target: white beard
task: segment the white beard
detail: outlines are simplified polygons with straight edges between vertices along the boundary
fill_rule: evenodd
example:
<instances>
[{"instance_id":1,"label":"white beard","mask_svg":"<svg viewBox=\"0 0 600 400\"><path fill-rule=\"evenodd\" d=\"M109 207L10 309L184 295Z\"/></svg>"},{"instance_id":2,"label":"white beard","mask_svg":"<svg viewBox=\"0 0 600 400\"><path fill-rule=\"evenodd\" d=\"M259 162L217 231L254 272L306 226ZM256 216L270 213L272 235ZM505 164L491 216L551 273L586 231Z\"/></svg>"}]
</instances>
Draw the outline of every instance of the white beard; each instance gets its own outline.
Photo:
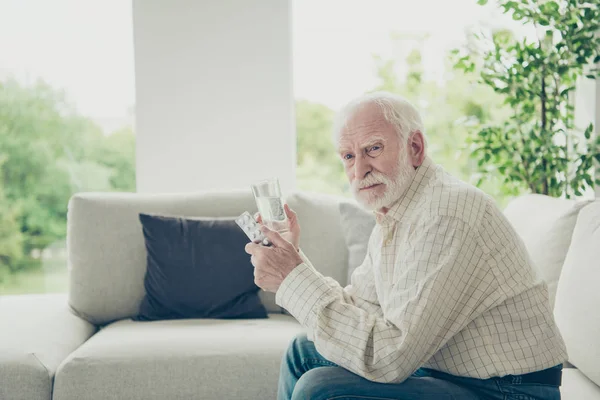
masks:
<instances>
[{"instance_id":1,"label":"white beard","mask_svg":"<svg viewBox=\"0 0 600 400\"><path fill-rule=\"evenodd\" d=\"M391 178L375 170L364 179L359 181L355 180L352 184L352 191L355 198L361 205L370 210L378 210L389 207L399 199L410 185L416 172L407 155L402 154L398 162L396 169L395 176ZM385 190L383 194L371 193L364 193L360 192L360 188L366 187L380 183L385 184Z\"/></svg>"}]
</instances>

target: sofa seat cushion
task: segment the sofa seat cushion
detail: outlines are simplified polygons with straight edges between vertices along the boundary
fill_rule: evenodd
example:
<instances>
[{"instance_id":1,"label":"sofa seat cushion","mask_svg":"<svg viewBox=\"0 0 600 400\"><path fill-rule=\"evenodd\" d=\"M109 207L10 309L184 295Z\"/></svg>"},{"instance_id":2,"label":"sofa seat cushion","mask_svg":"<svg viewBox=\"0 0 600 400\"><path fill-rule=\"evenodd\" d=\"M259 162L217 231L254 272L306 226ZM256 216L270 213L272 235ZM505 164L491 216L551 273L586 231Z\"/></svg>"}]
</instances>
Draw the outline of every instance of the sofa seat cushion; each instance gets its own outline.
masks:
<instances>
[{"instance_id":1,"label":"sofa seat cushion","mask_svg":"<svg viewBox=\"0 0 600 400\"><path fill-rule=\"evenodd\" d=\"M226 398L255 399L274 399L276 395L281 359L289 343L296 334L302 332L302 328L293 317L280 314L271 314L268 319L233 320L199 319L141 322L129 320L121 320L105 327L69 357L57 373L54 392L54 400L145 399L222 399Z\"/></svg>"},{"instance_id":2,"label":"sofa seat cushion","mask_svg":"<svg viewBox=\"0 0 600 400\"><path fill-rule=\"evenodd\" d=\"M561 392L561 400L600 400L600 387L596 385L588 378L577 369L569 368L563 369Z\"/></svg>"},{"instance_id":3,"label":"sofa seat cushion","mask_svg":"<svg viewBox=\"0 0 600 400\"><path fill-rule=\"evenodd\" d=\"M50 400L55 373L61 362L97 330L94 326L74 315L68 307L66 294L47 294L38 295L0 296L0 399L23 400Z\"/></svg>"}]
</instances>

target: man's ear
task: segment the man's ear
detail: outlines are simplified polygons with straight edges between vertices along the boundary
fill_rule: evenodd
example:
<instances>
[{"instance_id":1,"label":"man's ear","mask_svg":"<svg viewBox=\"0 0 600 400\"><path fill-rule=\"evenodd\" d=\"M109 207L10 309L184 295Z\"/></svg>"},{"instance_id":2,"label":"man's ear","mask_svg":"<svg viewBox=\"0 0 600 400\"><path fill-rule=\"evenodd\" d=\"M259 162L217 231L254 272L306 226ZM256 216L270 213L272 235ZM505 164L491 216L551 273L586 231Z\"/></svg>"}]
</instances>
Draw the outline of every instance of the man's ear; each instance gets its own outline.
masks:
<instances>
[{"instance_id":1,"label":"man's ear","mask_svg":"<svg viewBox=\"0 0 600 400\"><path fill-rule=\"evenodd\" d=\"M424 160L425 154L425 141L424 136L421 131L417 130L412 133L409 137L408 143L409 151L409 155L412 164L415 168L420 166Z\"/></svg>"}]
</instances>

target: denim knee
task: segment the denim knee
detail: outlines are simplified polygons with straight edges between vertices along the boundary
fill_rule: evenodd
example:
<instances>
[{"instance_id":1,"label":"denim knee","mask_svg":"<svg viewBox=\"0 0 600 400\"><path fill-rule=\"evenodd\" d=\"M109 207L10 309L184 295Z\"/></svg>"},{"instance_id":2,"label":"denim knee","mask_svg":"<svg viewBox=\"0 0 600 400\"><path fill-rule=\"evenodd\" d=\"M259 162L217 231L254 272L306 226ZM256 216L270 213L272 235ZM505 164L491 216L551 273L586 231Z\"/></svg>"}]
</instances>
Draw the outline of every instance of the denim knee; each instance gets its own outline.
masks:
<instances>
[{"instance_id":1,"label":"denim knee","mask_svg":"<svg viewBox=\"0 0 600 400\"><path fill-rule=\"evenodd\" d=\"M332 388L332 382L327 377L329 371L334 367L319 367L310 370L303 374L296 384L292 396L292 400L304 400L308 399L313 400L327 400L329 392Z\"/></svg>"},{"instance_id":2,"label":"denim knee","mask_svg":"<svg viewBox=\"0 0 600 400\"><path fill-rule=\"evenodd\" d=\"M303 348L308 344L312 343L312 342L308 340L307 335L306 333L299 333L294 337L290 343L290 344L289 348L293 348L294 346L299 349Z\"/></svg>"},{"instance_id":3,"label":"denim knee","mask_svg":"<svg viewBox=\"0 0 600 400\"><path fill-rule=\"evenodd\" d=\"M286 358L290 361L295 359L297 355L303 355L303 350L306 346L308 341L306 333L300 333L295 336L290 342L287 348L286 353Z\"/></svg>"}]
</instances>

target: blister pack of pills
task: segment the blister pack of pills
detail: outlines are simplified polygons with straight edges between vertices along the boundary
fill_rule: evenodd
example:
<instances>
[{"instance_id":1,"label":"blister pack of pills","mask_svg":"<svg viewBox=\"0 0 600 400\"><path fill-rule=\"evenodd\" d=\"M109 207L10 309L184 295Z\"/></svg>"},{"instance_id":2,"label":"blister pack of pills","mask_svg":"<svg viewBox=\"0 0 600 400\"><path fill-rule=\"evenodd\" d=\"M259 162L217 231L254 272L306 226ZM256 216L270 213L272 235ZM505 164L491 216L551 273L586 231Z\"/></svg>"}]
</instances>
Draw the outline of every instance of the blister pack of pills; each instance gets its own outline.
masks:
<instances>
[{"instance_id":1,"label":"blister pack of pills","mask_svg":"<svg viewBox=\"0 0 600 400\"><path fill-rule=\"evenodd\" d=\"M269 247L270 243L260 230L260 226L254 219L249 212L245 211L245 212L235 219L236 224L240 227L252 242L257 243L261 243Z\"/></svg>"}]
</instances>

